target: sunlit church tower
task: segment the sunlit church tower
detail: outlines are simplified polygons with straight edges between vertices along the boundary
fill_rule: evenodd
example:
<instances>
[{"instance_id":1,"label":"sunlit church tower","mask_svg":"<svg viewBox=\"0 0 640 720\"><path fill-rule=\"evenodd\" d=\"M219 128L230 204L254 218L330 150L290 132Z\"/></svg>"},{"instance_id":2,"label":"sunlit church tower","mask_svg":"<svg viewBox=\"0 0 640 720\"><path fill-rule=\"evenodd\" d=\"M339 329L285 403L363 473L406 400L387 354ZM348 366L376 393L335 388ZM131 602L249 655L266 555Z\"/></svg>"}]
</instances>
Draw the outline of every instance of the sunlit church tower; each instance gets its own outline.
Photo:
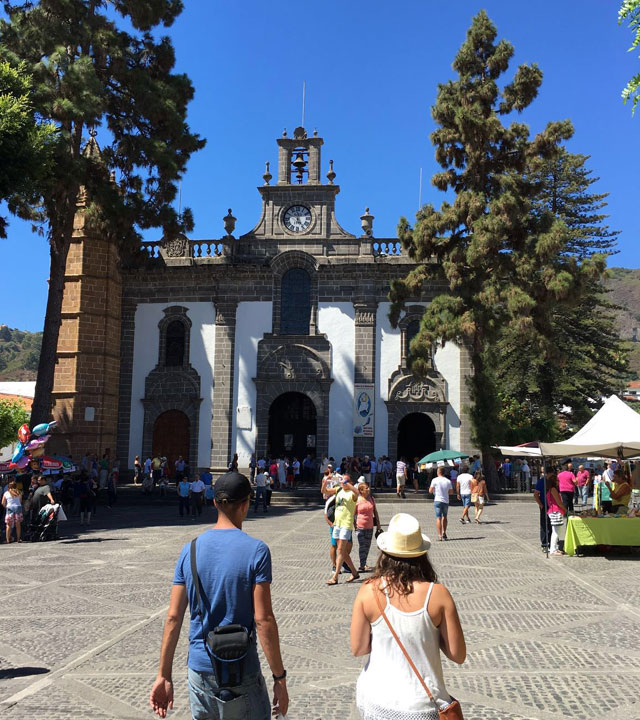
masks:
<instances>
[{"instance_id":1,"label":"sunlit church tower","mask_svg":"<svg viewBox=\"0 0 640 720\"><path fill-rule=\"evenodd\" d=\"M122 284L117 246L91 229L86 221L87 194L83 187L79 195L72 242L67 259L63 301L53 393L53 417L60 422L60 427L51 440L53 447L78 459L87 452L101 453L110 448L112 460L116 445L116 438L120 360L121 312ZM100 160L100 149L93 133L84 150L84 154Z\"/></svg>"},{"instance_id":2,"label":"sunlit church tower","mask_svg":"<svg viewBox=\"0 0 640 720\"><path fill-rule=\"evenodd\" d=\"M225 235L218 239L194 240L180 235L144 244L142 258L119 260L113 246L83 230L81 201L74 245L67 269L65 307L55 391L56 412L69 414L67 438L74 455L111 447L130 469L135 455L159 453L171 460L182 453L194 468L224 469L236 452L243 468L254 451L261 455L381 455L413 457L444 446L470 451L466 376L469 370L468 355L452 343L434 349L431 370L426 378L416 379L407 367L407 348L426 304L442 288L432 287L408 303L397 329L388 320L390 281L405 276L413 264L395 239L376 239L368 207L360 218L360 236L345 231L336 219L336 199L340 191L332 161L322 168L323 139L301 127L279 138L276 182L267 163L259 191L263 203L254 229L235 237L236 220L230 210L224 220Z\"/></svg>"}]
</instances>

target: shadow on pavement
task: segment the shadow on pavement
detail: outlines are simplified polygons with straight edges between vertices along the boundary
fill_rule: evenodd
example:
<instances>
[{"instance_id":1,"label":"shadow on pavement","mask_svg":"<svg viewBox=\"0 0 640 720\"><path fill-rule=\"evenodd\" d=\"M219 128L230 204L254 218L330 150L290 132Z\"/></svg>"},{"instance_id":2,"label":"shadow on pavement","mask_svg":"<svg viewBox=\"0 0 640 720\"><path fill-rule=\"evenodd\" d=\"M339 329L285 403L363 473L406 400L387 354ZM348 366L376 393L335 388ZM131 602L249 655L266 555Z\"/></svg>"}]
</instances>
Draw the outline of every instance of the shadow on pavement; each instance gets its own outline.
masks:
<instances>
[{"instance_id":1,"label":"shadow on pavement","mask_svg":"<svg viewBox=\"0 0 640 720\"><path fill-rule=\"evenodd\" d=\"M49 668L39 667L32 667L26 666L24 667L10 668L0 669L0 679L9 679L29 676L49 673L50 672Z\"/></svg>"}]
</instances>

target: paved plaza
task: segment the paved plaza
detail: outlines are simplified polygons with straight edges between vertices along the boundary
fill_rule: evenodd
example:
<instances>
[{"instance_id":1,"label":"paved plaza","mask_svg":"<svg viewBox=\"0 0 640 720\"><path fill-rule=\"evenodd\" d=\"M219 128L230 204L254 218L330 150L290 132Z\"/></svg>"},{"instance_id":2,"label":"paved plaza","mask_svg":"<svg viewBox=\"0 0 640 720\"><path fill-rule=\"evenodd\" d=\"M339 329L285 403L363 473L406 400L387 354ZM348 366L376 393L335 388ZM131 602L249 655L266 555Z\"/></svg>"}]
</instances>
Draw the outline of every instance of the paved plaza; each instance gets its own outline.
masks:
<instances>
[{"instance_id":1,"label":"paved plaza","mask_svg":"<svg viewBox=\"0 0 640 720\"><path fill-rule=\"evenodd\" d=\"M445 675L450 692L461 700L467 720L514 720L574 718L605 720L640 718L640 702L636 701L640 680L640 576L637 556L546 559L537 545L537 508L534 503L505 503L487 508L485 524L461 526L453 507L449 542L434 544L430 557L457 602L468 646L468 660L460 667L445 661ZM88 532L75 521L60 525L65 536L60 542L0 546L2 635L0 641L0 717L9 719L92 719L152 717L147 698L155 675L174 564L181 546L207 527L207 523L178 519L175 505L102 510ZM291 697L290 720L356 717L353 700L362 660L351 657L348 644L349 611L358 586L325 587L329 572L327 528L320 509L274 507L267 517L250 516L244 529L270 544L274 568L273 594ZM186 676L187 619L174 663L175 709L170 718L189 718ZM380 504L383 525L401 508L418 515L428 535L435 536L432 506L421 503Z\"/></svg>"}]
</instances>

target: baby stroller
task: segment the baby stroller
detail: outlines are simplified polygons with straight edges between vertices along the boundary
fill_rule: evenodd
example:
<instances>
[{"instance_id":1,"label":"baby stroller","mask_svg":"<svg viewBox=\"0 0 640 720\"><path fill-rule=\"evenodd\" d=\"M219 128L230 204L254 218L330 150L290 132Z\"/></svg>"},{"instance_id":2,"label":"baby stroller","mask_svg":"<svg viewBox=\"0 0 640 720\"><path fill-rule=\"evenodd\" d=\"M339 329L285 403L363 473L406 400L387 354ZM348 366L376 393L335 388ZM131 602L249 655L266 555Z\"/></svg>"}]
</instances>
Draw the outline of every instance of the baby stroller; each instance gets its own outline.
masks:
<instances>
[{"instance_id":1,"label":"baby stroller","mask_svg":"<svg viewBox=\"0 0 640 720\"><path fill-rule=\"evenodd\" d=\"M58 503L44 505L39 512L33 516L27 539L33 542L56 540L59 539L58 530L58 517L61 507Z\"/></svg>"}]
</instances>

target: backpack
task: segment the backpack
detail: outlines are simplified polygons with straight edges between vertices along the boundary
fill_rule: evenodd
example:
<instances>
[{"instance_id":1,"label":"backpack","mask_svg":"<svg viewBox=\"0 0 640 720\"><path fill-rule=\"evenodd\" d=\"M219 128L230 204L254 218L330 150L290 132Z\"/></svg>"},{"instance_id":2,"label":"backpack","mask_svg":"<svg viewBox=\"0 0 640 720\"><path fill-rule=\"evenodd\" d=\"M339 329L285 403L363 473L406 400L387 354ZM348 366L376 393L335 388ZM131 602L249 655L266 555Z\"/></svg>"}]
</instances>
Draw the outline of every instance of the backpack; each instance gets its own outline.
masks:
<instances>
[{"instance_id":1,"label":"backpack","mask_svg":"<svg viewBox=\"0 0 640 720\"><path fill-rule=\"evenodd\" d=\"M326 507L326 514L331 523L335 523L336 501L336 496L334 495L330 497L330 498Z\"/></svg>"}]
</instances>

